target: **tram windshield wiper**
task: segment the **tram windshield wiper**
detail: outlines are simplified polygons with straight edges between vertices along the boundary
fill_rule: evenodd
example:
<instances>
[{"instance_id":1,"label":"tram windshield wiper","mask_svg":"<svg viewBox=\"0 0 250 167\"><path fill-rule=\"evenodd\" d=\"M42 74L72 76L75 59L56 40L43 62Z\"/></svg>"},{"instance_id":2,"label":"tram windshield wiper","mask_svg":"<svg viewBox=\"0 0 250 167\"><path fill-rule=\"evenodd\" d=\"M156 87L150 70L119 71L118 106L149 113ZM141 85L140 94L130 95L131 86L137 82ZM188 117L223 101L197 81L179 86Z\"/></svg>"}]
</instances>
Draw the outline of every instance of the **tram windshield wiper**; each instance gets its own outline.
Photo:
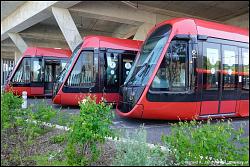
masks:
<instances>
[{"instance_id":1,"label":"tram windshield wiper","mask_svg":"<svg viewBox=\"0 0 250 167\"><path fill-rule=\"evenodd\" d=\"M144 73L144 77L146 73L144 72L150 67L149 63L151 59L153 54L154 54L154 52L153 50L144 62L143 65L139 66L137 66L137 68L140 67L140 70L138 72L134 72L134 74L128 81L125 85L127 85L132 82L135 78L137 75L140 79L141 78L140 80L142 80L142 76ZM136 71L136 68L135 69Z\"/></svg>"}]
</instances>

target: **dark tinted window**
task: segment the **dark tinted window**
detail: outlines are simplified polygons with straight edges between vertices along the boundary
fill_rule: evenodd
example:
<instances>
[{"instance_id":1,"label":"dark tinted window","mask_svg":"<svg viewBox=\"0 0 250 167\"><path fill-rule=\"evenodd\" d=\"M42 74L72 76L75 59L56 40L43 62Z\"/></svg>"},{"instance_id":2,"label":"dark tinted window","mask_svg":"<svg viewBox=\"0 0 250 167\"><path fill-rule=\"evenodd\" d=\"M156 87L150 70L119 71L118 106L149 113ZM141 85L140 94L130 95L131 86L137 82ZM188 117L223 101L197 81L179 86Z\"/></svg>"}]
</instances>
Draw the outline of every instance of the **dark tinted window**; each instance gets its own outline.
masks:
<instances>
[{"instance_id":1,"label":"dark tinted window","mask_svg":"<svg viewBox=\"0 0 250 167\"><path fill-rule=\"evenodd\" d=\"M156 65L159 58L165 46L171 32L171 25L161 25L163 26L157 28L144 42L139 54L137 56L135 62L130 71L126 80L126 83L141 84L146 84L151 76L153 71L153 66Z\"/></svg>"},{"instance_id":2,"label":"dark tinted window","mask_svg":"<svg viewBox=\"0 0 250 167\"><path fill-rule=\"evenodd\" d=\"M12 77L12 82L17 83L30 83L30 74L31 66L31 62L30 58L23 58L22 62L21 63L15 73L13 79Z\"/></svg>"},{"instance_id":3,"label":"dark tinted window","mask_svg":"<svg viewBox=\"0 0 250 167\"><path fill-rule=\"evenodd\" d=\"M234 90L237 86L237 77L239 76L235 75L238 73L238 48L235 46L226 45L222 45L222 63L223 69L222 71L223 75L223 79L222 84L223 90Z\"/></svg>"},{"instance_id":4,"label":"dark tinted window","mask_svg":"<svg viewBox=\"0 0 250 167\"><path fill-rule=\"evenodd\" d=\"M105 60L107 63L106 72L106 76L105 87L109 87L118 88L119 86L119 70L118 72L119 68L119 55L118 53L114 53L106 52L106 60Z\"/></svg>"},{"instance_id":5,"label":"dark tinted window","mask_svg":"<svg viewBox=\"0 0 250 167\"><path fill-rule=\"evenodd\" d=\"M188 46L187 42L183 41L172 41L159 68L151 86L151 90L168 91L174 92L185 91L187 88L187 70L188 50Z\"/></svg>"},{"instance_id":6,"label":"dark tinted window","mask_svg":"<svg viewBox=\"0 0 250 167\"><path fill-rule=\"evenodd\" d=\"M42 82L42 58L32 58L31 61L32 65L31 68L32 66L31 73L31 82Z\"/></svg>"},{"instance_id":7,"label":"dark tinted window","mask_svg":"<svg viewBox=\"0 0 250 167\"><path fill-rule=\"evenodd\" d=\"M92 51L83 51L82 53L81 51L80 57L79 57L68 78L66 85L71 86L76 86L91 87L95 86L96 78L96 70L94 67L94 55Z\"/></svg>"},{"instance_id":8,"label":"dark tinted window","mask_svg":"<svg viewBox=\"0 0 250 167\"><path fill-rule=\"evenodd\" d=\"M221 59L220 52L221 54L220 48L220 44L210 43L203 42L203 70L202 68L203 73L203 88L206 90L218 90L219 81L220 63Z\"/></svg>"}]
</instances>

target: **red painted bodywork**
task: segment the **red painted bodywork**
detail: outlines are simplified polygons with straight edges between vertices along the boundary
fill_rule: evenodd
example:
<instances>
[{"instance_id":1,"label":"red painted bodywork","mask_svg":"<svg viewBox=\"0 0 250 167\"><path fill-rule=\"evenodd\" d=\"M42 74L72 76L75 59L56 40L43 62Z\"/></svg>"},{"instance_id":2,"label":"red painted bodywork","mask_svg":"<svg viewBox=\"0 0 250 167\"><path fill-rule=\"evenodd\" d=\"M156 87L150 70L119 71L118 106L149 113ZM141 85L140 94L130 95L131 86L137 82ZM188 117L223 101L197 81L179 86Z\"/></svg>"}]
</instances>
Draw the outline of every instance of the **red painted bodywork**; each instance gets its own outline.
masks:
<instances>
[{"instance_id":1,"label":"red painted bodywork","mask_svg":"<svg viewBox=\"0 0 250 167\"><path fill-rule=\"evenodd\" d=\"M124 117L138 118L149 119L155 119L176 120L180 119L184 120L203 119L198 116L206 114L218 114L218 107L219 101L213 101L191 102L151 102L147 100L146 95L153 80L168 48L169 44L174 36L178 34L199 35L207 35L208 37L212 37L236 41L249 43L249 30L233 26L216 23L197 19L189 18L177 18L175 19L167 20L157 25L150 30L147 37L153 32L160 26L167 24L172 25L172 30L168 40L161 54L158 62L153 72L152 76L146 86L142 94L137 103L133 109L127 113L122 113L117 107L116 110L117 114ZM236 101L220 101L222 102L220 113L229 113L229 107L235 108L235 117L242 117L249 116L249 100L238 100ZM195 69L199 72L211 73L210 71ZM143 110L141 111L138 106L142 106ZM201 108L205 108L201 114ZM221 72L226 74L228 72L222 71ZM139 110L142 114L137 114ZM244 75L249 75L248 73L244 73Z\"/></svg>"},{"instance_id":2,"label":"red painted bodywork","mask_svg":"<svg viewBox=\"0 0 250 167\"><path fill-rule=\"evenodd\" d=\"M125 39L121 39L117 38L102 36L87 36L83 38L83 43L80 49L81 50L85 48L107 48L124 50L139 51L142 41ZM78 101L89 95L89 93L66 93L61 90L74 66L72 66L66 76L64 82L60 88L56 96L52 99L53 103L57 104L66 105L74 105L72 106L78 105ZM107 100L105 101L115 103L119 101L119 94L117 93L106 93L103 95L103 93L91 93L91 95L96 97L97 104L101 99L103 97ZM78 56L79 56L80 52L78 52L78 54L72 63L75 64Z\"/></svg>"},{"instance_id":3,"label":"red painted bodywork","mask_svg":"<svg viewBox=\"0 0 250 167\"><path fill-rule=\"evenodd\" d=\"M23 91L25 91L27 92L27 96L44 96L44 87L19 87L21 86L15 87L11 87L10 85L10 81L13 77L15 73L22 61L24 57L42 57L40 56L47 57L65 58L69 58L70 57L72 53L70 50L66 49L47 48L37 47L28 47L25 51L17 64L14 69L6 84L5 89L6 92L11 91L13 91L16 95L20 95L21 96Z\"/></svg>"}]
</instances>

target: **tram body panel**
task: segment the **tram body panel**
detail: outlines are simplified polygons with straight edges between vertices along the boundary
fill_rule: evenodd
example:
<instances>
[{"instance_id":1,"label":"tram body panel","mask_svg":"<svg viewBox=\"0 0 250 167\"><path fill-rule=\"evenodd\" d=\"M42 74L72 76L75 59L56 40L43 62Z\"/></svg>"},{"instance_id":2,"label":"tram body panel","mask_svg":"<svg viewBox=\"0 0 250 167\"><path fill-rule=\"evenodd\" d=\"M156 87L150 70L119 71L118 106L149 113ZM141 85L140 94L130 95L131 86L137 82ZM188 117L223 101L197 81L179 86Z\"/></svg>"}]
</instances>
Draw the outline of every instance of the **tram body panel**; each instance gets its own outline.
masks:
<instances>
[{"instance_id":1,"label":"tram body panel","mask_svg":"<svg viewBox=\"0 0 250 167\"><path fill-rule=\"evenodd\" d=\"M133 113L136 109L138 105L142 105L143 109L141 118L150 119L164 119L175 120L182 119L186 120L228 117L249 116L249 57L248 50L249 34L248 30L236 27L194 19L178 18L180 19L171 19L159 24L152 29L143 44L140 53L146 52L137 58L127 79L124 87L121 88L120 100L116 110L119 115L126 117L132 117ZM155 44L151 43L156 40ZM150 50L151 46L155 47Z\"/></svg>"}]
</instances>

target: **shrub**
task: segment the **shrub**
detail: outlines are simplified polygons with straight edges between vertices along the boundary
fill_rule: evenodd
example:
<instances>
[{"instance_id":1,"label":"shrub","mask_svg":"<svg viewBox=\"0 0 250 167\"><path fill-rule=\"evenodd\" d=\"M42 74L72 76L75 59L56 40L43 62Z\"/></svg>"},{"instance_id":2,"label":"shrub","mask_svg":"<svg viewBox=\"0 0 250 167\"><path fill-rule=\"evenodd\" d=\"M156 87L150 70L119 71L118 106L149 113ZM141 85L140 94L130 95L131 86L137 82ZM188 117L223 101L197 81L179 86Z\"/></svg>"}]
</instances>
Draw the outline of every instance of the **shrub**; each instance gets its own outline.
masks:
<instances>
[{"instance_id":1,"label":"shrub","mask_svg":"<svg viewBox=\"0 0 250 167\"><path fill-rule=\"evenodd\" d=\"M26 109L21 109L22 99L18 96L16 96L11 92L1 94L1 144L4 144L4 148L1 147L1 153L6 157L2 159L1 164L4 165L26 165L30 163L25 160L31 154L31 150L30 146L31 146L34 139L41 134L42 134L45 129L42 125L42 121L48 121L55 115L53 110L49 107L42 103L37 109L34 113L34 108L30 107Z\"/></svg>"},{"instance_id":2,"label":"shrub","mask_svg":"<svg viewBox=\"0 0 250 167\"><path fill-rule=\"evenodd\" d=\"M47 123L49 122L56 116L58 111L54 110L52 106L48 106L45 102L46 101L42 100L44 101L38 104L37 105L33 110L33 112L31 116L32 116L32 119L36 121L38 127L39 125L39 128L43 128L43 130L45 125L42 123L47 122Z\"/></svg>"},{"instance_id":3,"label":"shrub","mask_svg":"<svg viewBox=\"0 0 250 167\"><path fill-rule=\"evenodd\" d=\"M167 146L171 148L173 156L175 157L175 161L177 165L214 165L219 163L223 164L238 163L238 165L242 165L249 162L249 143L249 137L242 137L244 131L241 126L237 131L232 127L231 122L225 123L218 122L215 124L211 124L209 119L206 124L202 124L202 122L192 121L190 123L186 122L180 122L171 126L171 134L166 136L162 135L162 140Z\"/></svg>"},{"instance_id":4,"label":"shrub","mask_svg":"<svg viewBox=\"0 0 250 167\"><path fill-rule=\"evenodd\" d=\"M96 104L96 100L88 96L80 102L80 113L78 117L74 117L74 122L70 127L71 131L69 133L68 137L67 146L65 150L65 154L67 155L67 161L69 165L88 165L96 161L99 157L100 150L97 145L105 142L105 137L114 137L114 134L110 128L110 126L112 123L113 114L110 110L111 106L107 105L103 102Z\"/></svg>"},{"instance_id":5,"label":"shrub","mask_svg":"<svg viewBox=\"0 0 250 167\"><path fill-rule=\"evenodd\" d=\"M159 166L168 165L169 159L168 152L166 151L162 151L160 147L158 146L154 148L151 148L147 145L146 140L146 132L143 128L139 128L141 129L137 130L131 134L125 134L125 140L127 141L122 142L118 142L116 143L116 147L117 151L112 165L117 166Z\"/></svg>"},{"instance_id":6,"label":"shrub","mask_svg":"<svg viewBox=\"0 0 250 167\"><path fill-rule=\"evenodd\" d=\"M61 135L54 136L50 138L50 142L54 144L57 143L64 143L62 142L66 141L66 134L59 134Z\"/></svg>"},{"instance_id":7,"label":"shrub","mask_svg":"<svg viewBox=\"0 0 250 167\"><path fill-rule=\"evenodd\" d=\"M12 126L14 125L10 123L13 122L17 113L16 111L20 108L22 103L22 99L18 96L13 96L15 95L11 92L6 92L8 93L2 93L1 96L1 130L5 129Z\"/></svg>"}]
</instances>

